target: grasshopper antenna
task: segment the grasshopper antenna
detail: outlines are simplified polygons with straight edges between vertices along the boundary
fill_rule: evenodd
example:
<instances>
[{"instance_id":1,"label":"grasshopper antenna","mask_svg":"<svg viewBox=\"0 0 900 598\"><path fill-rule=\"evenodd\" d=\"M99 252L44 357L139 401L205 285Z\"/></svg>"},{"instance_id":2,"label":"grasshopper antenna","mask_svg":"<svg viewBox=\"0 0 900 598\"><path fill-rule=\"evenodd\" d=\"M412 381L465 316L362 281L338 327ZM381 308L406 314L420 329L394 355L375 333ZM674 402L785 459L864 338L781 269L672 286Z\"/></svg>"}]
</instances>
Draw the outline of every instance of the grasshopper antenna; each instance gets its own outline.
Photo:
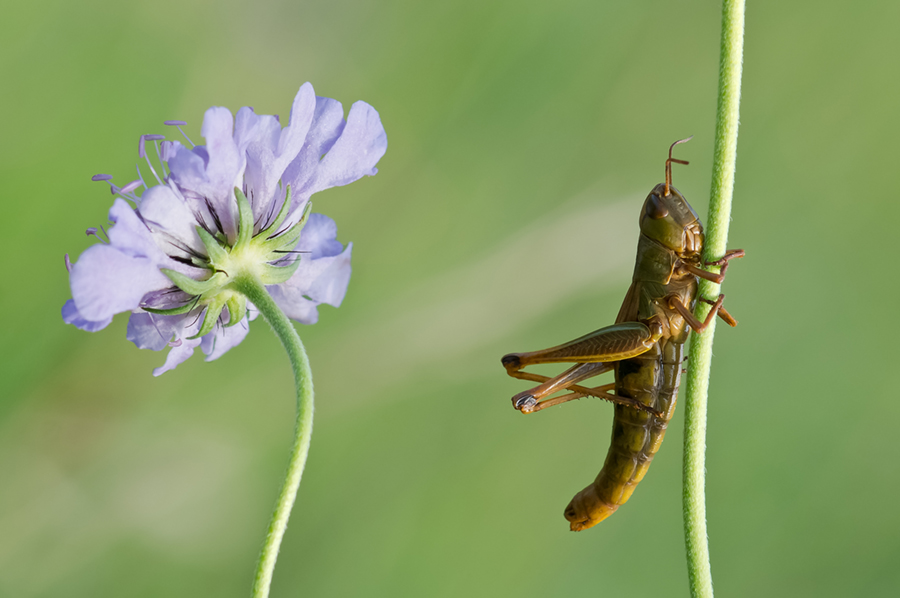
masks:
<instances>
[{"instance_id":1,"label":"grasshopper antenna","mask_svg":"<svg viewBox=\"0 0 900 598\"><path fill-rule=\"evenodd\" d=\"M673 162L678 164L689 165L688 161L676 159L672 157L672 151L675 146L689 141L693 138L693 134L687 138L676 141L669 147L669 156L665 165L665 196L669 196L672 183L671 165Z\"/></svg>"}]
</instances>

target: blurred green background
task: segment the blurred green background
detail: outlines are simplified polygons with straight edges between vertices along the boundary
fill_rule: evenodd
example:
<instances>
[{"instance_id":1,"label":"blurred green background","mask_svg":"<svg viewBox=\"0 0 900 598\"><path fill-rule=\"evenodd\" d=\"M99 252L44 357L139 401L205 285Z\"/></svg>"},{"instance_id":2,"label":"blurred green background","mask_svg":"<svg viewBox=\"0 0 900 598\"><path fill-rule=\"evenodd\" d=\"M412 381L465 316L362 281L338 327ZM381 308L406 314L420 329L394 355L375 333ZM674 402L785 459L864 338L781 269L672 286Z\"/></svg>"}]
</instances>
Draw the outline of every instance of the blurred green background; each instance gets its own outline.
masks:
<instances>
[{"instance_id":1,"label":"blurred green background","mask_svg":"<svg viewBox=\"0 0 900 598\"><path fill-rule=\"evenodd\" d=\"M561 515L566 503L597 473L606 453L612 408L585 400L525 418L511 409L508 398L528 385L505 376L500 355L554 345L612 322L630 279L641 199L662 177L666 147L677 138L696 135L677 155L692 164L675 170L675 183L704 217L711 173L720 18L718 2L479 1L131 2L57 0L6 5L0 48L0 107L5 115L0 151L3 339L0 358L0 595L16 597L247 596L259 547L287 457L294 411L291 371L277 340L260 320L245 343L211 364L197 356L158 379L150 374L165 356L136 349L124 339L126 317L96 335L63 324L58 310L70 294L62 257L90 246L83 229L105 222L111 199L105 186L88 181L98 171L130 181L142 133L167 133L164 119L185 119L196 142L204 109L214 104L285 115L301 82L345 104L363 98L379 110L390 142L378 176L316 196L316 209L336 218L341 241L354 241L354 275L343 307L322 307L320 324L300 329L316 373L317 415L311 457L275 575L273 596L687 596L680 512L681 410L650 472L626 507L597 528L574 535ZM739 328L719 327L710 396L708 498L714 583L721 596L897 596L900 589L900 530L895 332L898 140L899 3L751 2L748 7L741 134L730 246L748 250L724 286Z\"/></svg>"}]
</instances>

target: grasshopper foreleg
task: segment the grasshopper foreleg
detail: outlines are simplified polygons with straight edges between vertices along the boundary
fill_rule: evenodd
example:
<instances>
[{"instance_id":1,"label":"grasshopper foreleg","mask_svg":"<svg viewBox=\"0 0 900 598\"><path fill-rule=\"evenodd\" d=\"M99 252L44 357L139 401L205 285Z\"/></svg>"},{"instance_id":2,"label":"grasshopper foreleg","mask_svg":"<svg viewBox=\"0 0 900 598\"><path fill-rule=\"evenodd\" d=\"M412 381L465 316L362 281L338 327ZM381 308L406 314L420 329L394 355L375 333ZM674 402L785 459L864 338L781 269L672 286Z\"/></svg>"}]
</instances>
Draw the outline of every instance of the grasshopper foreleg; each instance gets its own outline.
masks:
<instances>
[{"instance_id":1,"label":"grasshopper foreleg","mask_svg":"<svg viewBox=\"0 0 900 598\"><path fill-rule=\"evenodd\" d=\"M715 273L704 270L686 262L680 264L682 268L694 275L717 284L721 284L724 280L726 272L728 268L730 260L744 257L745 251L741 249L727 251L723 257L717 260L709 262L703 262L703 266L717 266L721 268L719 272Z\"/></svg>"}]
</instances>

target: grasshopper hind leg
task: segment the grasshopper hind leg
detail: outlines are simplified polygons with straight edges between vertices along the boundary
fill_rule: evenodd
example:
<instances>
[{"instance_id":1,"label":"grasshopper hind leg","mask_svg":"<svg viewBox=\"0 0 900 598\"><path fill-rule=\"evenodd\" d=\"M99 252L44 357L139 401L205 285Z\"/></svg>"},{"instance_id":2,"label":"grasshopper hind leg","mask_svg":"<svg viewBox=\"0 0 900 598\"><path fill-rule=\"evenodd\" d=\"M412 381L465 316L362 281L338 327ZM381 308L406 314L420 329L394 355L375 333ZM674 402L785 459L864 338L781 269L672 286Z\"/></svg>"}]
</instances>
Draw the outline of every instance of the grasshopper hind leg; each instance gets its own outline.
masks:
<instances>
[{"instance_id":1,"label":"grasshopper hind leg","mask_svg":"<svg viewBox=\"0 0 900 598\"><path fill-rule=\"evenodd\" d=\"M654 320L646 324L642 322L622 322L593 332L562 345L543 350L524 353L510 353L500 359L509 376L540 383L537 387L517 394L512 399L514 407L524 413L529 413L586 396L592 396L659 415L653 409L634 399L607 393L614 385L589 388L578 385L580 381L596 376L614 369L616 362L634 357L647 351L657 342L663 331L658 322ZM550 377L523 371L526 366L546 363L575 363L572 367L556 377ZM572 393L551 398L547 398L565 389Z\"/></svg>"}]
</instances>

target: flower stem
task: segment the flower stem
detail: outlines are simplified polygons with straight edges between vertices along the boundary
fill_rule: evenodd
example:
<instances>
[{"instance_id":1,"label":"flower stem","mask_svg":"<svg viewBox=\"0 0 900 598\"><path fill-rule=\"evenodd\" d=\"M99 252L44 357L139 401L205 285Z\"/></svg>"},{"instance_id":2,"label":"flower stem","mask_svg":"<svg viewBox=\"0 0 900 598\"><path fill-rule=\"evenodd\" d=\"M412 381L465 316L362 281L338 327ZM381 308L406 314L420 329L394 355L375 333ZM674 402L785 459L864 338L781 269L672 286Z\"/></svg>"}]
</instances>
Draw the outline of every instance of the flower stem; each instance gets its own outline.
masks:
<instances>
[{"instance_id":1,"label":"flower stem","mask_svg":"<svg viewBox=\"0 0 900 598\"><path fill-rule=\"evenodd\" d=\"M233 286L248 298L259 310L284 345L292 365L297 391L297 417L294 442L284 482L271 519L257 568L252 594L252 598L266 598L269 594L274 569L280 547L295 500L308 454L312 430L314 406L314 396L311 372L307 355L298 334L290 321L278 307L261 282L253 276L237 276Z\"/></svg>"},{"instance_id":2,"label":"flower stem","mask_svg":"<svg viewBox=\"0 0 900 598\"><path fill-rule=\"evenodd\" d=\"M683 512L686 548L691 595L695 598L713 598L706 521L705 492L705 459L708 389L715 324L714 320L704 333L692 335L689 352L691 359L686 391L683 481ZM745 4L744 0L723 0L721 48L718 93L717 120L712 183L708 223L703 255L704 260L711 261L725 254L727 241L733 190L738 133ZM719 292L719 285L701 279L699 292L701 297L716 298ZM698 316L702 319L708 312L709 306L699 301Z\"/></svg>"}]
</instances>

